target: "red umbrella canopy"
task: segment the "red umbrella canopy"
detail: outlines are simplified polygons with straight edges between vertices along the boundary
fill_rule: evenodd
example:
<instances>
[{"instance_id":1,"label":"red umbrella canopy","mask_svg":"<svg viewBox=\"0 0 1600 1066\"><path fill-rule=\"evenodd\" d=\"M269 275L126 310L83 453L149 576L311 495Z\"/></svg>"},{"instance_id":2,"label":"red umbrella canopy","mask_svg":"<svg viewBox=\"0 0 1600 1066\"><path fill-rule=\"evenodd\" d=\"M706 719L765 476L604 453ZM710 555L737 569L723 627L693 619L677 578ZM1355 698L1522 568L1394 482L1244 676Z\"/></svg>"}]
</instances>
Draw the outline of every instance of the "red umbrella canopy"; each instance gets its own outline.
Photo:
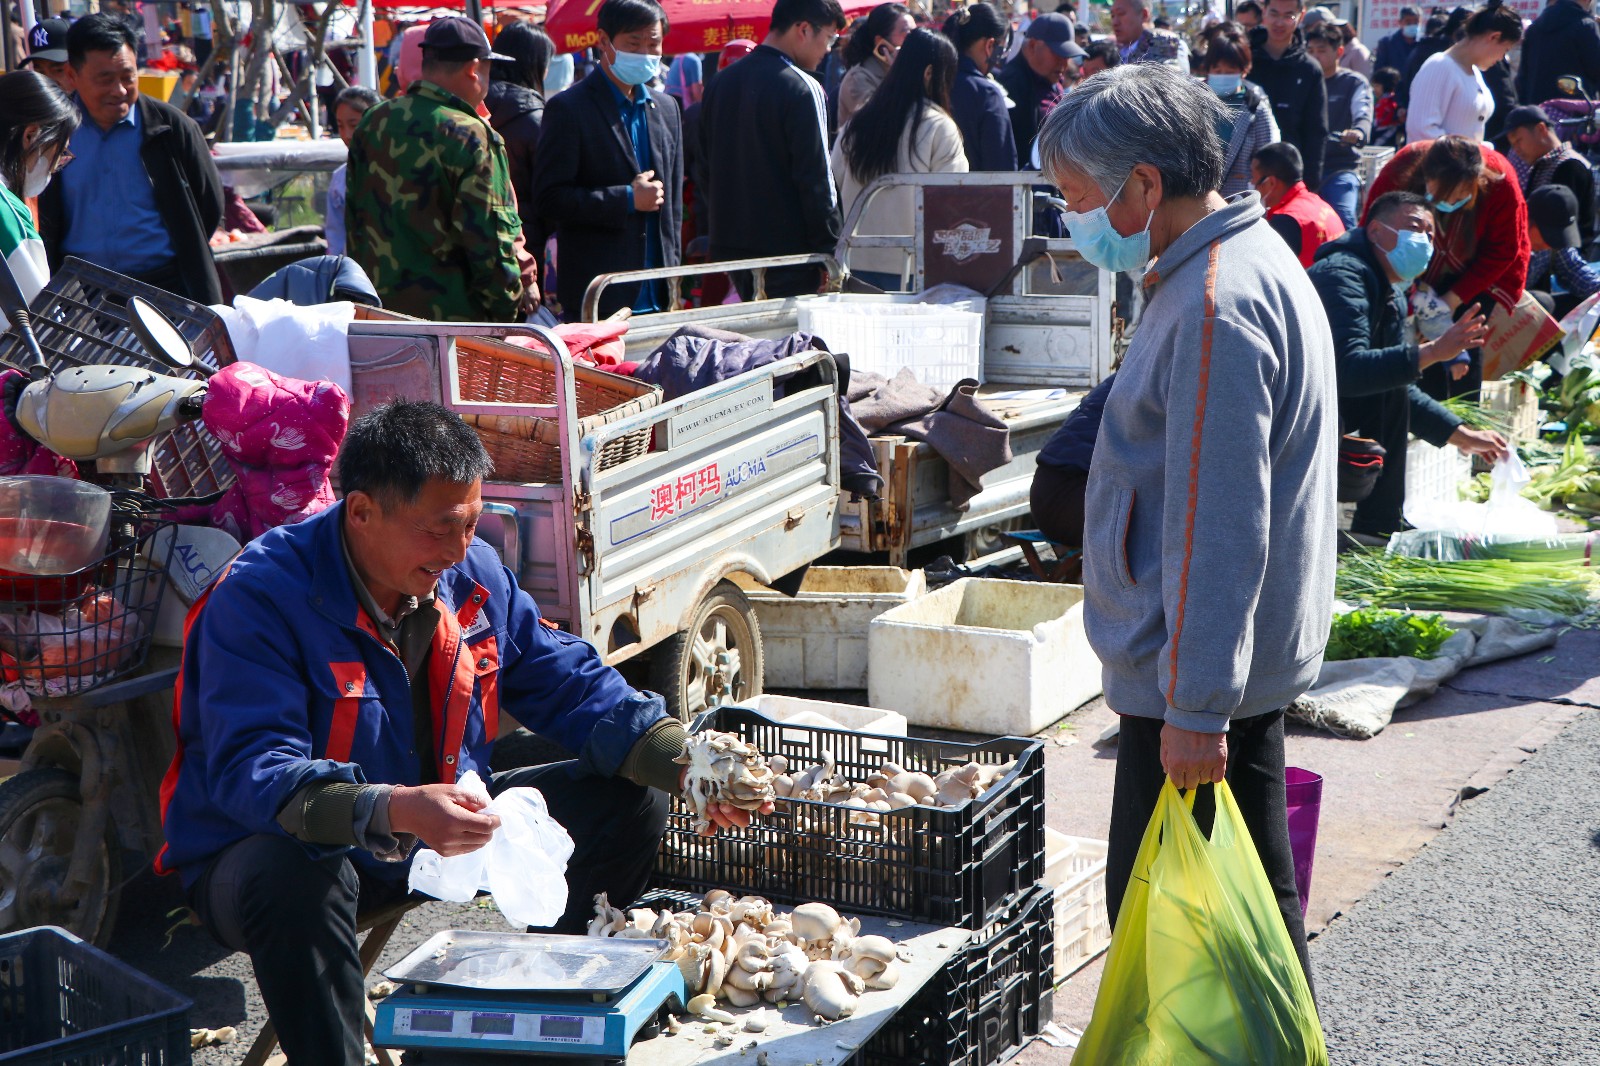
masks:
<instances>
[{"instance_id":1,"label":"red umbrella canopy","mask_svg":"<svg viewBox=\"0 0 1600 1066\"><path fill-rule=\"evenodd\" d=\"M663 46L665 55L717 51L730 40L747 39L760 42L769 31L772 0L662 0L670 28ZM603 0L557 0L547 17L545 31L555 43L558 52L571 52L594 46L598 41L596 17ZM847 16L867 12L881 0L843 0L842 5Z\"/></svg>"}]
</instances>

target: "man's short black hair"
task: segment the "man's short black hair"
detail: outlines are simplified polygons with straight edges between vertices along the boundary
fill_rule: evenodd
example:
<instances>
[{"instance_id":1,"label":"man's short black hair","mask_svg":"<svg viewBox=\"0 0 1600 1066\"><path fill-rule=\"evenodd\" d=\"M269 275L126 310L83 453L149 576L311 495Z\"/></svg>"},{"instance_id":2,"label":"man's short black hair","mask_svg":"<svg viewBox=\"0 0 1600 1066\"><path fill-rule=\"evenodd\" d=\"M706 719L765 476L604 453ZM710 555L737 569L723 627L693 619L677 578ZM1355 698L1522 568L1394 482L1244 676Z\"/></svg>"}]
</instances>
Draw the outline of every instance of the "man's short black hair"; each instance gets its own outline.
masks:
<instances>
[{"instance_id":1,"label":"man's short black hair","mask_svg":"<svg viewBox=\"0 0 1600 1066\"><path fill-rule=\"evenodd\" d=\"M1277 178L1286 184L1291 186L1303 180L1304 174L1303 160L1298 148L1288 142L1278 142L1264 146L1257 151L1252 158L1259 167L1263 175Z\"/></svg>"},{"instance_id":2,"label":"man's short black hair","mask_svg":"<svg viewBox=\"0 0 1600 1066\"><path fill-rule=\"evenodd\" d=\"M462 485L480 481L492 474L493 463L478 436L458 415L437 403L398 399L377 407L357 419L349 428L338 455L337 468L341 489L346 495L359 490L386 505L394 502L411 503L430 480L438 479Z\"/></svg>"},{"instance_id":3,"label":"man's short black hair","mask_svg":"<svg viewBox=\"0 0 1600 1066\"><path fill-rule=\"evenodd\" d=\"M846 19L839 0L776 0L771 13L770 30L774 33L782 33L801 23L807 23L820 28L830 27L842 31L846 25Z\"/></svg>"},{"instance_id":4,"label":"man's short black hair","mask_svg":"<svg viewBox=\"0 0 1600 1066\"><path fill-rule=\"evenodd\" d=\"M1384 222L1406 209L1413 208L1428 209L1429 205L1425 196L1406 190L1393 190L1382 195L1369 206L1367 213L1367 223Z\"/></svg>"},{"instance_id":5,"label":"man's short black hair","mask_svg":"<svg viewBox=\"0 0 1600 1066\"><path fill-rule=\"evenodd\" d=\"M618 35L647 29L659 23L664 35L668 29L667 15L657 0L605 0L597 14L597 29L613 40Z\"/></svg>"},{"instance_id":6,"label":"man's short black hair","mask_svg":"<svg viewBox=\"0 0 1600 1066\"><path fill-rule=\"evenodd\" d=\"M1108 70L1122 63L1120 50L1114 40L1105 39L1090 43L1085 49L1084 64L1093 59L1100 59Z\"/></svg>"},{"instance_id":7,"label":"man's short black hair","mask_svg":"<svg viewBox=\"0 0 1600 1066\"><path fill-rule=\"evenodd\" d=\"M1262 18L1264 14L1263 5L1257 0L1241 0L1241 2L1235 5L1234 12L1236 16L1240 14L1250 13L1254 13L1258 19Z\"/></svg>"},{"instance_id":8,"label":"man's short black hair","mask_svg":"<svg viewBox=\"0 0 1600 1066\"><path fill-rule=\"evenodd\" d=\"M81 68L89 52L116 52L125 46L137 54L137 40L127 25L111 14L95 13L80 19L73 23L67 34L68 62L75 68Z\"/></svg>"}]
</instances>

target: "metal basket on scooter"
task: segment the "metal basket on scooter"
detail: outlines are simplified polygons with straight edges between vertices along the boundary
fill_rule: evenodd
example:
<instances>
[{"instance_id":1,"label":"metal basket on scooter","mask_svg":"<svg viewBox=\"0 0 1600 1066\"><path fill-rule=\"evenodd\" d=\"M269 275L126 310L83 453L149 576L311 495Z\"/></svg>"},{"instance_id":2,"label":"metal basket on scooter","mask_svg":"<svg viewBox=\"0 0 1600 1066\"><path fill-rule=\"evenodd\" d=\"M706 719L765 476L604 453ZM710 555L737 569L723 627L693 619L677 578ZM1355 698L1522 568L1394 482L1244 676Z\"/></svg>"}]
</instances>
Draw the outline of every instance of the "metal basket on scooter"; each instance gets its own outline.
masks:
<instances>
[{"instance_id":1,"label":"metal basket on scooter","mask_svg":"<svg viewBox=\"0 0 1600 1066\"><path fill-rule=\"evenodd\" d=\"M134 366L174 377L201 377L201 371L171 368L146 350L133 329L128 311L129 299L137 295L162 313L187 341L196 361L213 370L236 362L232 344L222 320L207 307L70 256L32 303L32 327L48 366L56 372L81 366L112 365ZM150 447L153 487L158 495L170 498L205 496L230 487L235 479L220 446L200 421L184 422L158 437ZM28 372L28 355L16 332L0 332L0 368Z\"/></svg>"},{"instance_id":2,"label":"metal basket on scooter","mask_svg":"<svg viewBox=\"0 0 1600 1066\"><path fill-rule=\"evenodd\" d=\"M79 694L138 670L147 658L176 540L172 522L151 518L113 515L108 552L98 560L72 573L44 576L0 570L0 677L5 683L20 682L32 696L51 697Z\"/></svg>"}]
</instances>

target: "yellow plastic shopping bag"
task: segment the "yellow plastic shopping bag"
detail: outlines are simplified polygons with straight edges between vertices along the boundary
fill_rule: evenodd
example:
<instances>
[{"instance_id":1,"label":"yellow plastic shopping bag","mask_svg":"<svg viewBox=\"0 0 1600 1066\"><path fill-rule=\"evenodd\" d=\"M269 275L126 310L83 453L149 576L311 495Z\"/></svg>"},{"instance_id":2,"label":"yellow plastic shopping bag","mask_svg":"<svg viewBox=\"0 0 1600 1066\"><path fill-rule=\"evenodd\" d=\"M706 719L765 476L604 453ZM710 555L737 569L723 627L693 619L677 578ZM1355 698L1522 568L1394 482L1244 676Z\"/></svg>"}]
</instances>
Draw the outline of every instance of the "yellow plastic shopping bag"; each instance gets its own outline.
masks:
<instances>
[{"instance_id":1,"label":"yellow plastic shopping bag","mask_svg":"<svg viewBox=\"0 0 1600 1066\"><path fill-rule=\"evenodd\" d=\"M1226 781L1215 785L1216 813L1211 840L1206 840L1192 814L1193 791L1185 799L1168 779L1141 845L1118 917L1092 1019L1072 1060L1075 1066L1324 1066L1329 1059L1314 1002L1259 857Z\"/></svg>"}]
</instances>

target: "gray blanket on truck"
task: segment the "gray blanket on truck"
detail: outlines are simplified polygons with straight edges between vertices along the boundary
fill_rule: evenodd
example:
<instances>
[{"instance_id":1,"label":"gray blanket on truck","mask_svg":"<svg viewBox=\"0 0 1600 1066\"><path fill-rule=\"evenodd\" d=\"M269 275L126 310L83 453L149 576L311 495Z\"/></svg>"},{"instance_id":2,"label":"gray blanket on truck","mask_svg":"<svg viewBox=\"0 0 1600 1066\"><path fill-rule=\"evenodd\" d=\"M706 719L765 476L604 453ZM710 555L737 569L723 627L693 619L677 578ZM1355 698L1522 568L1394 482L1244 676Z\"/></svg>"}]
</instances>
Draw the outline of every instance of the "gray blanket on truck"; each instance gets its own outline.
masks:
<instances>
[{"instance_id":1,"label":"gray blanket on truck","mask_svg":"<svg viewBox=\"0 0 1600 1066\"><path fill-rule=\"evenodd\" d=\"M633 369L632 376L661 387L666 401L808 350L826 350L821 341L803 332L776 339L764 340L702 326L686 326L674 333ZM840 447L842 488L856 495L877 498L882 482L867 435L852 413L844 392L849 382L848 364L840 358ZM781 389L804 388L816 384L801 374L779 383Z\"/></svg>"},{"instance_id":2,"label":"gray blanket on truck","mask_svg":"<svg viewBox=\"0 0 1600 1066\"><path fill-rule=\"evenodd\" d=\"M891 380L870 371L852 374L847 392L852 410L868 433L903 436L927 444L946 460L949 468L948 491L954 507L964 511L981 488L981 476L1012 461L1008 429L1004 422L976 399L976 380L963 381L947 392L921 383L909 369L903 368Z\"/></svg>"}]
</instances>

